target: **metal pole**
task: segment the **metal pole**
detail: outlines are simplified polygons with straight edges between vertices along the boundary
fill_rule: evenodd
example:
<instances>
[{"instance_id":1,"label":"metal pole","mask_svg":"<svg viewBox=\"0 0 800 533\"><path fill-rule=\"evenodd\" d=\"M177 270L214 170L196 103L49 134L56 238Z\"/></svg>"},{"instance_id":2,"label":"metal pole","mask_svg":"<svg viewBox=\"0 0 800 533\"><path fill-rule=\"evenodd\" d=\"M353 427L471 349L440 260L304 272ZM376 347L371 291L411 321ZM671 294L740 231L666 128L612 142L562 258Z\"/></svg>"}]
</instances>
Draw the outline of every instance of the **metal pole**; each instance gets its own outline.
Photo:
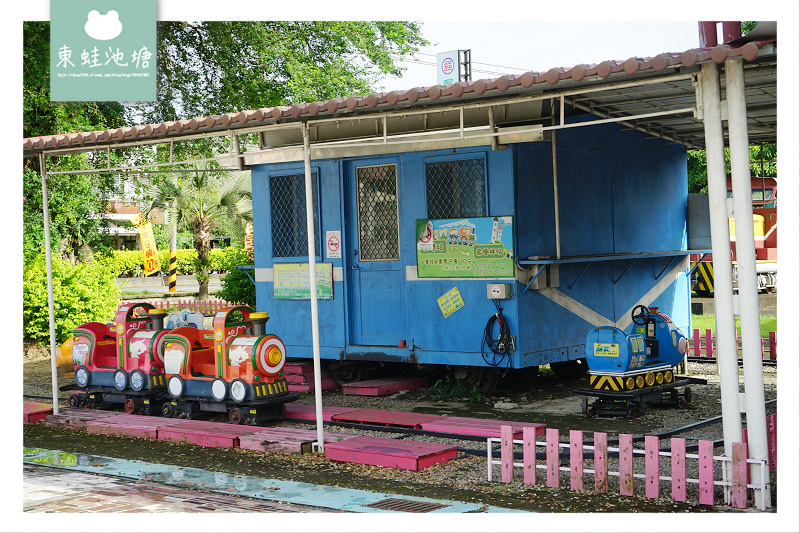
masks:
<instances>
[{"instance_id":1,"label":"metal pole","mask_svg":"<svg viewBox=\"0 0 800 533\"><path fill-rule=\"evenodd\" d=\"M766 430L766 418L763 381L762 354L757 288L757 282L749 151L749 147L743 66L741 59L733 60L727 59L725 63L725 70L732 183L736 240L736 254L739 277L738 285L744 378L744 394L748 432L748 449L751 459L768 460L768 450ZM768 484L764 491L755 489L754 499L757 506L762 509L770 505L770 490ZM759 475L758 465L750 464L751 477Z\"/></svg>"},{"instance_id":2,"label":"metal pole","mask_svg":"<svg viewBox=\"0 0 800 533\"><path fill-rule=\"evenodd\" d=\"M42 186L43 215L44 225L44 242L46 258L47 283L48 295L48 307L50 338L51 364L52 404L53 410L53 414L58 415L58 392L57 369L57 354L55 324L53 280L50 229L49 209L46 164L44 153L40 153L39 157L40 171Z\"/></svg>"},{"instance_id":3,"label":"metal pole","mask_svg":"<svg viewBox=\"0 0 800 533\"><path fill-rule=\"evenodd\" d=\"M560 226L559 203L557 169L557 157L556 134L556 130L552 130L551 135L552 160L553 182L554 206L554 224L556 251L556 259L561 259L560 238ZM554 126L556 124L555 107L555 101L552 101L553 108L551 121ZM563 120L563 108L560 119Z\"/></svg>"},{"instance_id":4,"label":"metal pole","mask_svg":"<svg viewBox=\"0 0 800 533\"><path fill-rule=\"evenodd\" d=\"M303 129L304 153L305 183L306 208L310 294L312 330L312 338L314 373L316 418L317 440L318 451L324 452L321 372L319 332L317 284L316 279L315 244L314 212L310 149L310 138L308 124L304 122Z\"/></svg>"},{"instance_id":5,"label":"metal pole","mask_svg":"<svg viewBox=\"0 0 800 533\"><path fill-rule=\"evenodd\" d=\"M706 147L709 199L710 227L712 243L712 258L714 273L714 291L717 356L720 378L720 387L725 455L732 458L732 443L741 441L742 427L739 406L739 378L735 323L733 309L732 269L730 254L730 241L727 211L727 189L725 172L724 149L720 100L720 90L717 63L702 63L700 80L702 95L702 105ZM728 479L732 479L731 463L727 463Z\"/></svg>"}]
</instances>

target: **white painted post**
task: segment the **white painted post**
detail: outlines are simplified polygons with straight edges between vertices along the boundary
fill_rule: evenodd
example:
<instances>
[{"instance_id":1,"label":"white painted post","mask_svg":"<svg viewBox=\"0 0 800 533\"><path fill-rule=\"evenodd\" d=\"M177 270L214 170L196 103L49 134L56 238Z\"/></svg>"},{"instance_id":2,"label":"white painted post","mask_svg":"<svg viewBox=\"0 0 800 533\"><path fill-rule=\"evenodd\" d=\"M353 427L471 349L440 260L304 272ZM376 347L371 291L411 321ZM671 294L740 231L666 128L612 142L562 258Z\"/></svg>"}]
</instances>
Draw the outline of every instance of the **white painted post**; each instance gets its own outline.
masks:
<instances>
[{"instance_id":1,"label":"white painted post","mask_svg":"<svg viewBox=\"0 0 800 533\"><path fill-rule=\"evenodd\" d=\"M45 248L48 298L48 307L50 338L51 366L52 406L54 415L58 415L58 392L57 369L57 350L55 332L54 299L52 265L49 209L46 164L46 160L43 151L39 156L41 183L42 181L42 192Z\"/></svg>"},{"instance_id":2,"label":"white painted post","mask_svg":"<svg viewBox=\"0 0 800 533\"><path fill-rule=\"evenodd\" d=\"M322 405L321 371L317 290L315 252L315 238L313 196L310 149L310 139L308 123L303 123L305 187L309 273L312 331L312 341L314 372L316 419L317 439L317 447L320 452L324 452L324 439Z\"/></svg>"},{"instance_id":3,"label":"white painted post","mask_svg":"<svg viewBox=\"0 0 800 533\"><path fill-rule=\"evenodd\" d=\"M702 112L705 132L709 198L710 226L713 256L715 317L717 346L717 360L720 376L724 446L726 456L732 457L732 444L739 441L742 427L739 409L739 378L735 323L733 309L732 267L730 256L730 239L726 206L727 196L718 67L715 62L702 63L701 72ZM728 462L728 479L732 474Z\"/></svg>"},{"instance_id":4,"label":"white painted post","mask_svg":"<svg viewBox=\"0 0 800 533\"><path fill-rule=\"evenodd\" d=\"M762 351L757 288L756 283L757 278L753 223L753 216L747 116L742 58L725 60L725 71L728 117L728 123L736 240L736 253L739 278L738 286L746 410L750 458L768 461L765 401L763 382ZM759 489L755 489L754 498L757 507L764 508L770 501L770 490L768 484L763 492ZM756 479L760 475L759 464L750 464L751 479Z\"/></svg>"}]
</instances>

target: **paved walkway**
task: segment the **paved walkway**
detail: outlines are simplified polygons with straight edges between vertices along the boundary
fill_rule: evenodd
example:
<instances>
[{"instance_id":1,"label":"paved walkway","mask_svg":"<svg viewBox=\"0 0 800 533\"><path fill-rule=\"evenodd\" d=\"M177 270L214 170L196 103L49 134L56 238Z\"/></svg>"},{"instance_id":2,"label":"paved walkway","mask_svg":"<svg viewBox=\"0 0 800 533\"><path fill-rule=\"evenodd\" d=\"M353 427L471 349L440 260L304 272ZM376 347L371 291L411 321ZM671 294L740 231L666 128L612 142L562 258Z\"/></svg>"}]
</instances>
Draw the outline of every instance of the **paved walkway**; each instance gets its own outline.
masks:
<instances>
[{"instance_id":1,"label":"paved walkway","mask_svg":"<svg viewBox=\"0 0 800 533\"><path fill-rule=\"evenodd\" d=\"M332 511L312 507L212 493L199 492L166 485L26 464L23 469L23 511L41 513L87 513L110 512L121 513L224 512L228 513L279 512L283 513Z\"/></svg>"}]
</instances>

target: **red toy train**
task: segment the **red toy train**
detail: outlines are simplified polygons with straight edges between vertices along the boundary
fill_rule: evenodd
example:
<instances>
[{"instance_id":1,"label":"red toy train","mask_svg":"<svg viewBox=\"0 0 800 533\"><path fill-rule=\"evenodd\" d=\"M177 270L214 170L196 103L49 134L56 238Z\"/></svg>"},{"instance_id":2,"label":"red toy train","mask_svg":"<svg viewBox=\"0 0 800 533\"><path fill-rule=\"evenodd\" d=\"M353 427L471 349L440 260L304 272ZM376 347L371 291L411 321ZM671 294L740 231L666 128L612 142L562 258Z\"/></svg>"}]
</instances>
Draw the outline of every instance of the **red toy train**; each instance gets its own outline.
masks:
<instances>
[{"instance_id":1,"label":"red toy train","mask_svg":"<svg viewBox=\"0 0 800 533\"><path fill-rule=\"evenodd\" d=\"M289 393L283 370L286 359L286 347L278 336L265 333L266 313L257 313L245 306L225 307L214 316L211 330L185 326L172 329L164 329L165 311L144 303L120 306L113 324L85 323L74 330L72 352L76 384L64 387L73 390L70 400L70 406L95 408L101 402L122 403L126 413L159 414L191 418L204 411L227 414L229 422L255 424L284 417L285 403L295 400L299 395Z\"/></svg>"}]
</instances>

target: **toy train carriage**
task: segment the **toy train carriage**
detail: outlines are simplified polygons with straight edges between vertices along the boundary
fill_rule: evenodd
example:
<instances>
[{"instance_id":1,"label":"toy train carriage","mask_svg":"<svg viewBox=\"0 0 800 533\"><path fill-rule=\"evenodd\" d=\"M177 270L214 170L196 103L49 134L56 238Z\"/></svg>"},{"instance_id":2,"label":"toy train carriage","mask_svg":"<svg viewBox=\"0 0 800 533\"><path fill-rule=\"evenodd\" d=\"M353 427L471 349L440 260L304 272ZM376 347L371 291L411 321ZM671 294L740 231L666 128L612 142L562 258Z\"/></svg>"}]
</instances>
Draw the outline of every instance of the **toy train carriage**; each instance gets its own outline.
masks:
<instances>
[{"instance_id":1,"label":"toy train carriage","mask_svg":"<svg viewBox=\"0 0 800 533\"><path fill-rule=\"evenodd\" d=\"M590 385L591 389L621 392L672 383L674 379L673 368L681 362L686 352L686 338L674 324L668 316L640 305L634 308L632 331L627 333L617 327L603 326L592 329L587 336L585 348L590 377Z\"/></svg>"},{"instance_id":2,"label":"toy train carriage","mask_svg":"<svg viewBox=\"0 0 800 533\"><path fill-rule=\"evenodd\" d=\"M286 361L286 347L278 336L264 333L264 325L268 318L267 313L254 313L248 306L226 307L217 313L213 322L213 330L197 330L193 328L179 328L166 335L165 360L165 369L167 376L167 392L175 400L200 400L200 410L218 410L201 401L206 400L227 404L262 404L293 400L297 396L289 397L288 388L283 372L283 367ZM164 414L174 417L181 408L179 402L168 403L164 407ZM181 409L192 409L188 404Z\"/></svg>"},{"instance_id":3,"label":"toy train carriage","mask_svg":"<svg viewBox=\"0 0 800 533\"><path fill-rule=\"evenodd\" d=\"M81 389L128 391L138 392L163 390L166 385L163 361L163 347L166 330L162 329L165 312L146 303L122 306L117 310L114 324L103 324L96 322L82 324L73 331L72 356L76 386Z\"/></svg>"}]
</instances>

